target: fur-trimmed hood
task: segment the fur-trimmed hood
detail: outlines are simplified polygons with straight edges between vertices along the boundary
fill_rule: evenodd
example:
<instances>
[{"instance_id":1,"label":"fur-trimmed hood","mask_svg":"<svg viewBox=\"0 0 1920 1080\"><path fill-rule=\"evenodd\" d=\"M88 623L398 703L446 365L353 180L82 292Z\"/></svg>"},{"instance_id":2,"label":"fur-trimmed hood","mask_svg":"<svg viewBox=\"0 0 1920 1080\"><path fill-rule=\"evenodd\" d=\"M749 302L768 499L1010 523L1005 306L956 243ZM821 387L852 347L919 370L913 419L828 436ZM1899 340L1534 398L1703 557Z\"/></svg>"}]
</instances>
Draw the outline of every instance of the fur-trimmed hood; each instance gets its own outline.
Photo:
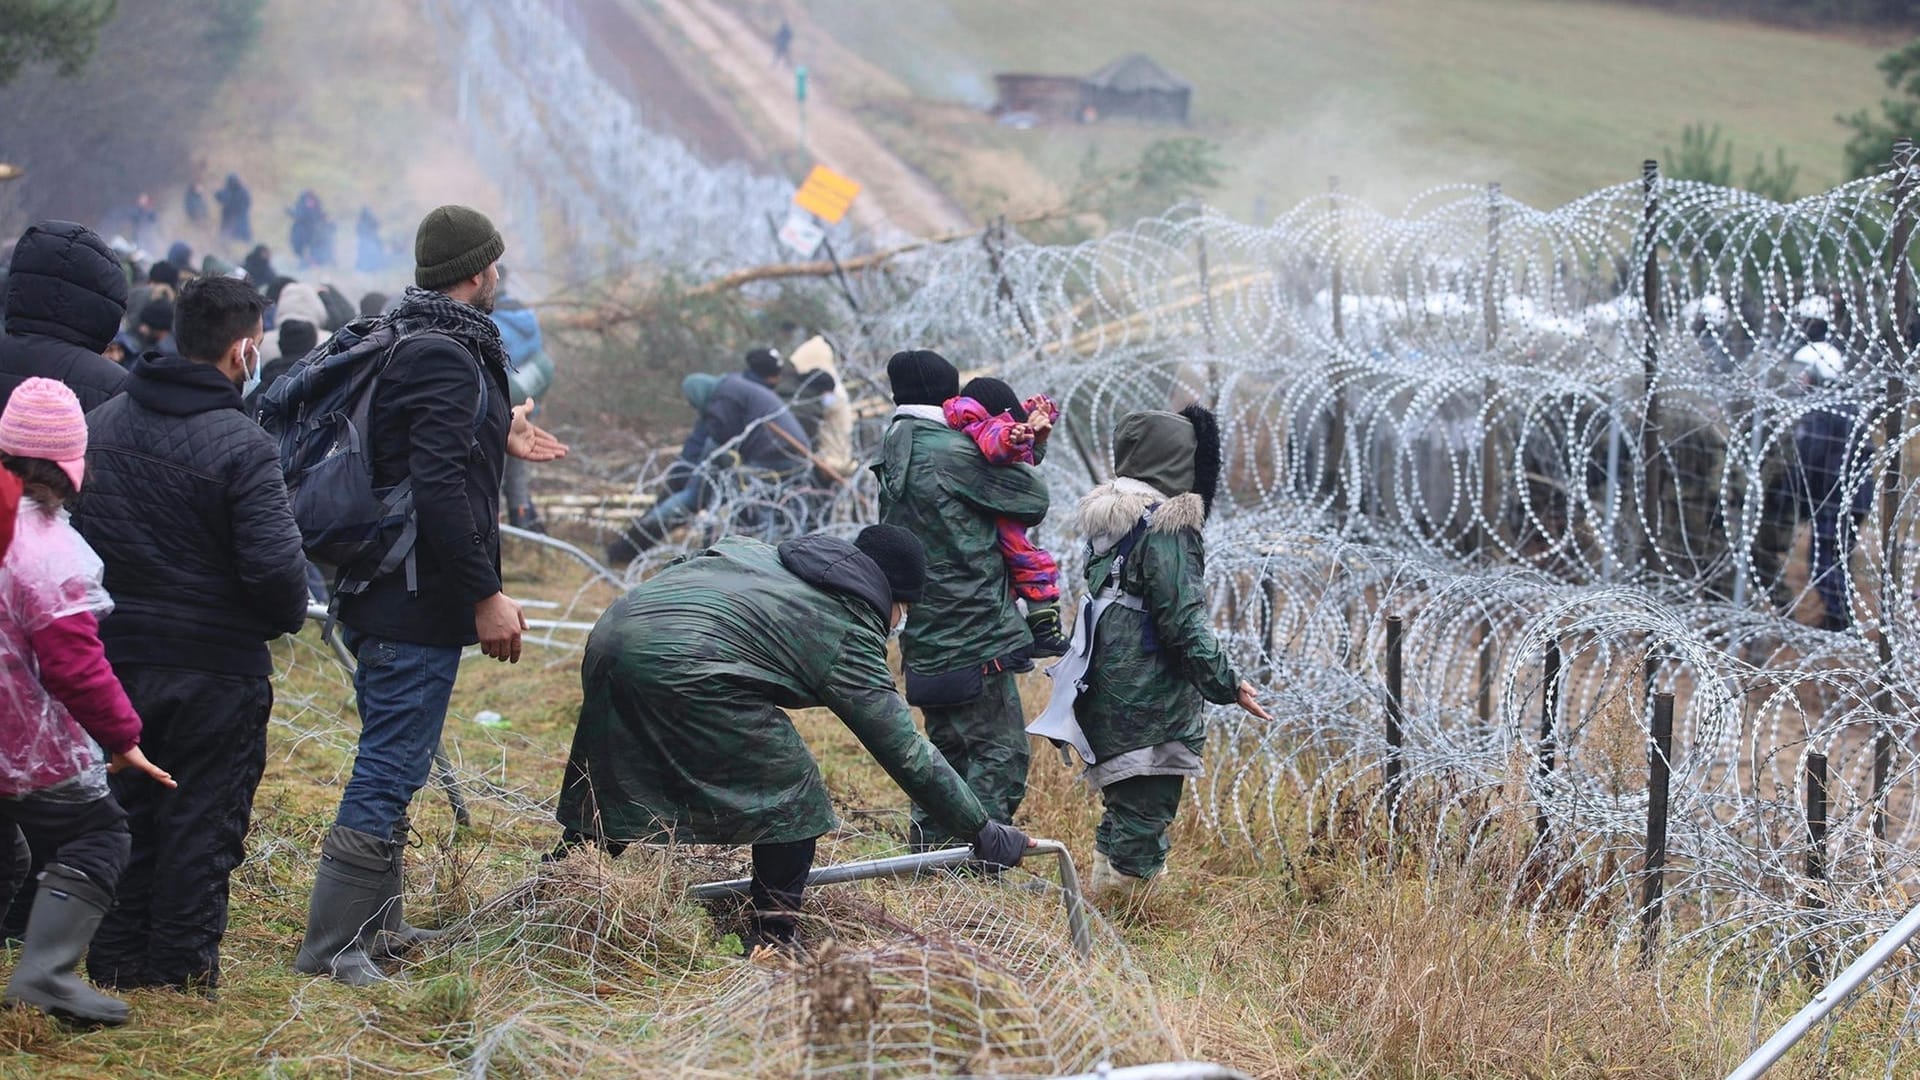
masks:
<instances>
[{"instance_id":1,"label":"fur-trimmed hood","mask_svg":"<svg viewBox=\"0 0 1920 1080\"><path fill-rule=\"evenodd\" d=\"M1159 533L1201 529L1206 517L1204 499L1195 492L1168 498L1151 485L1136 479L1121 477L1093 489L1080 500L1078 511L1080 529L1097 555L1105 554L1129 533L1149 507L1155 507L1150 530Z\"/></svg>"}]
</instances>

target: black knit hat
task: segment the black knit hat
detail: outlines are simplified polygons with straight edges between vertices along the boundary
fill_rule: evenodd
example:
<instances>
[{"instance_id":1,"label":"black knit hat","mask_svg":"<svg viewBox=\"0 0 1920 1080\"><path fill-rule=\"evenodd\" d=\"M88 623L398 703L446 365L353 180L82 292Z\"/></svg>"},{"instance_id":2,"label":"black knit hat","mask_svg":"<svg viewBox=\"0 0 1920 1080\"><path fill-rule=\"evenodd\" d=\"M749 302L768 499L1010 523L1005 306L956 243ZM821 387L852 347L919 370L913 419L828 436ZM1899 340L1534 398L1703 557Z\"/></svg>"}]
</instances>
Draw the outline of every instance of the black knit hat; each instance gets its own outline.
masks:
<instances>
[{"instance_id":1,"label":"black knit hat","mask_svg":"<svg viewBox=\"0 0 1920 1080\"><path fill-rule=\"evenodd\" d=\"M980 376L969 381L960 391L960 396L970 398L979 403L991 415L1009 413L1015 421L1024 423L1028 418L1026 409L1011 386L1001 379L988 376Z\"/></svg>"},{"instance_id":2,"label":"black knit hat","mask_svg":"<svg viewBox=\"0 0 1920 1080\"><path fill-rule=\"evenodd\" d=\"M173 330L174 314L174 304L165 297L157 297L147 302L137 314L137 324L156 331L164 330L169 332Z\"/></svg>"},{"instance_id":3,"label":"black knit hat","mask_svg":"<svg viewBox=\"0 0 1920 1080\"><path fill-rule=\"evenodd\" d=\"M923 544L912 532L896 526L880 524L866 527L854 540L855 547L874 561L887 577L893 601L901 603L917 603L922 595L926 574L926 559Z\"/></svg>"},{"instance_id":4,"label":"black knit hat","mask_svg":"<svg viewBox=\"0 0 1920 1080\"><path fill-rule=\"evenodd\" d=\"M748 372L764 380L775 378L781 373L782 356L777 350L769 348L759 348L748 351L745 356L745 367Z\"/></svg>"},{"instance_id":5,"label":"black knit hat","mask_svg":"<svg viewBox=\"0 0 1920 1080\"><path fill-rule=\"evenodd\" d=\"M176 288L179 284L179 268L167 260L160 260L152 265L148 272L148 282Z\"/></svg>"},{"instance_id":6,"label":"black knit hat","mask_svg":"<svg viewBox=\"0 0 1920 1080\"><path fill-rule=\"evenodd\" d=\"M505 253L505 242L490 220L479 211L461 205L447 205L429 212L419 225L415 243L415 284L424 289L439 289L480 274Z\"/></svg>"},{"instance_id":7,"label":"black knit hat","mask_svg":"<svg viewBox=\"0 0 1920 1080\"><path fill-rule=\"evenodd\" d=\"M281 322L278 327L277 338L281 356L290 360L298 360L304 357L315 348L318 342L318 330L313 324L303 319L290 319Z\"/></svg>"},{"instance_id":8,"label":"black knit hat","mask_svg":"<svg viewBox=\"0 0 1920 1080\"><path fill-rule=\"evenodd\" d=\"M896 405L940 405L959 393L958 370L941 355L930 350L910 350L895 353L888 362L888 376Z\"/></svg>"}]
</instances>

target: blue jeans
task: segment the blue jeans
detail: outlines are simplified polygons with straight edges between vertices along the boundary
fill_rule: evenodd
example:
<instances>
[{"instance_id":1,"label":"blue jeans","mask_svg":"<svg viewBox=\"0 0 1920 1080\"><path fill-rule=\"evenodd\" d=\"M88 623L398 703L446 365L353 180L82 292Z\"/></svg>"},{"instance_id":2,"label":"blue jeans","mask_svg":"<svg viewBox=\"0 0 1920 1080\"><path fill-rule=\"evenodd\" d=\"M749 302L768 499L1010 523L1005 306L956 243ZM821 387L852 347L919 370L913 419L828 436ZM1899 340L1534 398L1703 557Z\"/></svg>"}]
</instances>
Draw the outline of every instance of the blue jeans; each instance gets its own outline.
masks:
<instances>
[{"instance_id":1,"label":"blue jeans","mask_svg":"<svg viewBox=\"0 0 1920 1080\"><path fill-rule=\"evenodd\" d=\"M380 838L391 838L405 817L411 798L428 781L433 753L439 743L461 656L459 647L422 645L378 638L346 630L342 640L356 656L355 687L362 728L351 777L344 791L337 819L338 825Z\"/></svg>"}]
</instances>

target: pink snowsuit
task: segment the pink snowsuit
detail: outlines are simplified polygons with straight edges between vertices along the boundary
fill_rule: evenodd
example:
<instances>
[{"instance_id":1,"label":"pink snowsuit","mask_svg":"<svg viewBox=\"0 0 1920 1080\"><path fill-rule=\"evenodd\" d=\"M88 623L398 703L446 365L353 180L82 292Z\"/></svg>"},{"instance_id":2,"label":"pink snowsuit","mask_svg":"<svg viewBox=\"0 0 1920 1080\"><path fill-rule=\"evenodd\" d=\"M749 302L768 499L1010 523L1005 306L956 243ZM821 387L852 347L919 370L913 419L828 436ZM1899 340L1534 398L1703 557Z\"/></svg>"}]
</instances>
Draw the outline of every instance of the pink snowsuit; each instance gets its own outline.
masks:
<instances>
[{"instance_id":1,"label":"pink snowsuit","mask_svg":"<svg viewBox=\"0 0 1920 1080\"><path fill-rule=\"evenodd\" d=\"M1023 525L1009 518L996 519L997 547L1007 567L1016 595L1031 603L1055 603L1059 598L1057 563L1050 553L1032 544ZM1008 439L1012 429L1019 423L1006 411L991 416L980 403L969 397L956 397L944 402L943 412L950 427L963 432L973 439L989 462L999 466L1036 463L1033 445L1016 446Z\"/></svg>"}]
</instances>

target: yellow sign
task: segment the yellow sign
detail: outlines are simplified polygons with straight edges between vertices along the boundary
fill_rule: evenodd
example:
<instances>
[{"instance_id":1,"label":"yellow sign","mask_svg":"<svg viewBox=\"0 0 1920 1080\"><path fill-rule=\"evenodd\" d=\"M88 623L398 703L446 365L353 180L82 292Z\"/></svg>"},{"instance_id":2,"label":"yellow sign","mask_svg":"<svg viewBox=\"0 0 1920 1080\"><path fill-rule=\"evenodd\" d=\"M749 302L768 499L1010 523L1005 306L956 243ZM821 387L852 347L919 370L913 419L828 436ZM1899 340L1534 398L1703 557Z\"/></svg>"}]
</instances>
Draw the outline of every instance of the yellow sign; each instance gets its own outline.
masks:
<instances>
[{"instance_id":1,"label":"yellow sign","mask_svg":"<svg viewBox=\"0 0 1920 1080\"><path fill-rule=\"evenodd\" d=\"M815 165L794 197L794 203L829 224L838 224L844 217L851 203L863 188L859 183L822 165Z\"/></svg>"}]
</instances>

